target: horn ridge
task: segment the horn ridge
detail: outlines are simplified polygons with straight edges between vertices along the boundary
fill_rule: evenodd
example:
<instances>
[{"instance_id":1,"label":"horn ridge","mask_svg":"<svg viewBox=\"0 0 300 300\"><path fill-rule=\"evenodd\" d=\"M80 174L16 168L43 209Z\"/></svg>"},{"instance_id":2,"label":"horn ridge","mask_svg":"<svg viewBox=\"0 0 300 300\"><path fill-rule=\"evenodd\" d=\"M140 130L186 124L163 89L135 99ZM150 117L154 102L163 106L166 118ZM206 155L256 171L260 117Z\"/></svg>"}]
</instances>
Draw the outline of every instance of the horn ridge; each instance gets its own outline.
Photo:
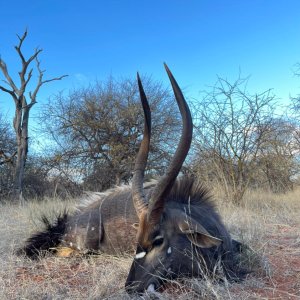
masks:
<instances>
[{"instance_id":1,"label":"horn ridge","mask_svg":"<svg viewBox=\"0 0 300 300\"><path fill-rule=\"evenodd\" d=\"M193 129L193 125L190 110L183 95L181 90L176 81L174 77L166 64L164 63L165 68L172 86L175 98L181 114L183 126L180 140L175 153L167 170L165 174L161 178L157 184L153 192L149 201L148 210L148 220L152 219L154 223L158 221L164 207L165 199L172 187L178 175L187 155L191 145Z\"/></svg>"},{"instance_id":2,"label":"horn ridge","mask_svg":"<svg viewBox=\"0 0 300 300\"><path fill-rule=\"evenodd\" d=\"M141 215L147 209L147 205L144 194L143 189L144 174L147 163L148 155L150 146L151 128L151 112L147 98L144 91L142 83L138 72L137 74L137 78L140 96L140 99L142 104L144 115L144 127L143 138L136 158L135 163L134 172L132 182L132 195L134 206L136 210L139 219Z\"/></svg>"}]
</instances>

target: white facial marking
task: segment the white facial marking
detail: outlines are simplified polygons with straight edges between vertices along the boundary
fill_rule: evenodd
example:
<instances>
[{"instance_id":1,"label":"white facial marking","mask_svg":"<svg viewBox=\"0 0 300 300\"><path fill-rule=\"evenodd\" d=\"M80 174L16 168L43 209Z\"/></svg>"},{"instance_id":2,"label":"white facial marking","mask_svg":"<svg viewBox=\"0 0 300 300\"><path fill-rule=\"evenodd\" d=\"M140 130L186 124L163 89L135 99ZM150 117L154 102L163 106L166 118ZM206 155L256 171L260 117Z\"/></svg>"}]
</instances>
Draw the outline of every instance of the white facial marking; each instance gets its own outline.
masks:
<instances>
[{"instance_id":1,"label":"white facial marking","mask_svg":"<svg viewBox=\"0 0 300 300\"><path fill-rule=\"evenodd\" d=\"M91 231L94 231L95 229L95 227L93 227L92 226Z\"/></svg>"},{"instance_id":2,"label":"white facial marking","mask_svg":"<svg viewBox=\"0 0 300 300\"><path fill-rule=\"evenodd\" d=\"M163 236L159 236L161 235L157 236L154 238L154 241L158 240L163 238Z\"/></svg>"},{"instance_id":3,"label":"white facial marking","mask_svg":"<svg viewBox=\"0 0 300 300\"><path fill-rule=\"evenodd\" d=\"M138 259L139 259L143 258L146 254L146 252L141 252L137 254L136 254L135 258Z\"/></svg>"},{"instance_id":4,"label":"white facial marking","mask_svg":"<svg viewBox=\"0 0 300 300\"><path fill-rule=\"evenodd\" d=\"M167 250L167 254L171 254L172 250L170 246Z\"/></svg>"},{"instance_id":5,"label":"white facial marking","mask_svg":"<svg viewBox=\"0 0 300 300\"><path fill-rule=\"evenodd\" d=\"M69 244L71 248L73 245L73 243L71 242Z\"/></svg>"},{"instance_id":6,"label":"white facial marking","mask_svg":"<svg viewBox=\"0 0 300 300\"><path fill-rule=\"evenodd\" d=\"M80 250L82 249L78 246L77 245L77 250L81 251Z\"/></svg>"},{"instance_id":7,"label":"white facial marking","mask_svg":"<svg viewBox=\"0 0 300 300\"><path fill-rule=\"evenodd\" d=\"M155 291L155 287L154 284L150 284L147 289L147 292L154 292Z\"/></svg>"}]
</instances>

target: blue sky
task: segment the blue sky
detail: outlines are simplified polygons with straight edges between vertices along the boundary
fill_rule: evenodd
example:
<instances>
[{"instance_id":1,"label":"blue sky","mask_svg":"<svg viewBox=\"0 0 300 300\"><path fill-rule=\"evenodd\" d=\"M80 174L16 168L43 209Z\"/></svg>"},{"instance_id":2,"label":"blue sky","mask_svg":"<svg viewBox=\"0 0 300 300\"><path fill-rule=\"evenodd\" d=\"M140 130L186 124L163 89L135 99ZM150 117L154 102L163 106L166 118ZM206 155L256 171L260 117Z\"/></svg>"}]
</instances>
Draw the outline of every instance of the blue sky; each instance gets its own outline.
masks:
<instances>
[{"instance_id":1,"label":"blue sky","mask_svg":"<svg viewBox=\"0 0 300 300\"><path fill-rule=\"evenodd\" d=\"M198 97L200 91L215 83L217 75L232 80L236 79L241 69L242 76L251 75L249 89L254 92L261 92L272 87L277 96L284 101L288 99L290 94L294 95L300 92L300 79L293 76L293 69L296 63L300 61L300 0L260 0L242 1L186 0L118 1L114 0L102 1L52 0L16 1L0 0L0 52L2 59L6 61L11 73L17 73L19 60L13 47L17 42L16 33L21 35L28 27L28 37L24 46L24 52L28 55L38 46L44 49L40 57L43 69L47 70L45 77L50 77L69 74L68 78L60 82L55 82L43 87L38 97L40 103L58 91L65 90L84 85L96 79L104 79L111 75L118 77L135 76L136 71L167 83L167 79L162 63L167 62L179 83L184 89L188 97ZM0 94L0 111L13 113L12 100L4 97ZM32 110L38 111L38 103Z\"/></svg>"}]
</instances>

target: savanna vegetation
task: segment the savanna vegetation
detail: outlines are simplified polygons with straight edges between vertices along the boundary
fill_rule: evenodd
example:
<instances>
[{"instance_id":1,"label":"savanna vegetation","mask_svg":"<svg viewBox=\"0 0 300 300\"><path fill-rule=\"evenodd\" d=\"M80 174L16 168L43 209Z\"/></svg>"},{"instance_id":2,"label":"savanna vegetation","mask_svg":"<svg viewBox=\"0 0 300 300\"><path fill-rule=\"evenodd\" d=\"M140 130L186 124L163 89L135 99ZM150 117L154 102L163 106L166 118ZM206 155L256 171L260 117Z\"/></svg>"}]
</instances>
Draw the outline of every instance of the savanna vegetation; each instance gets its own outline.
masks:
<instances>
[{"instance_id":1,"label":"savanna vegetation","mask_svg":"<svg viewBox=\"0 0 300 300\"><path fill-rule=\"evenodd\" d=\"M299 201L300 193L299 189L275 195L271 192L253 191L247 190L244 195L243 207L235 205L231 202L224 200L222 189L215 187L214 194L218 208L226 224L233 236L246 244L247 248L243 254L243 263L252 270L245 281L238 283L220 282L220 279L208 278L202 280L198 278L170 281L163 291L142 295L133 299L232 299L236 300L251 299L299 299L299 272L300 268L299 251L300 244L299 217L300 206ZM71 211L74 207L74 200L61 201L61 199L51 197L42 201L30 201L23 207L10 204L0 204L0 261L1 265L0 276L0 291L1 299L118 299L132 299L125 291L124 286L133 257L118 257L106 255L82 257L58 257L50 255L40 260L33 261L14 255L15 249L24 243L26 238L42 226L39 217L45 213L50 219L54 219L55 213L62 210L67 206Z\"/></svg>"},{"instance_id":2,"label":"savanna vegetation","mask_svg":"<svg viewBox=\"0 0 300 300\"><path fill-rule=\"evenodd\" d=\"M37 218L45 213L51 218L66 207L73 209L77 199L84 190L101 191L116 185L127 184L131 179L134 160L143 132L143 115L135 78L118 79L111 76L105 80L92 82L86 87L80 87L68 92L58 92L44 104L36 103L39 90L44 83L61 79L65 76L44 80L38 57L42 51L38 48L28 60L23 56L22 49L28 33L24 33L15 49L22 62L22 71L18 74L9 74L4 60L0 56L0 92L9 94L15 103L16 113L14 120L9 120L1 107L0 114L0 259L0 295L5 299L125 299L129 297L124 290L124 284L132 258L107 256L82 258L74 257L66 259L51 257L33 262L14 255L14 249L41 225ZM247 89L248 78L239 77L233 83L221 78L196 99L187 99L191 108L194 122L194 134L192 148L181 172L196 177L209 188L231 233L248 246L245 256L245 263L254 271L246 282L238 284L225 283L220 285L212 279L204 281L196 279L171 282L162 294L155 294L160 299L252 299L253 295L286 299L299 296L299 235L300 189L299 185L300 115L300 97L296 95L286 101L287 105L279 109L276 97L271 90L253 92ZM150 155L147 168L147 179L155 178L164 173L178 142L178 133L181 128L180 117L168 86L144 76L142 81L152 109L153 126ZM28 129L34 124L30 117L33 109L39 110L38 128L30 137ZM29 66L34 61L38 78L37 86L31 91L27 88L33 72ZM34 139L39 142L39 149L32 147ZM14 82L19 75L21 86L17 87Z\"/></svg>"},{"instance_id":3,"label":"savanna vegetation","mask_svg":"<svg viewBox=\"0 0 300 300\"><path fill-rule=\"evenodd\" d=\"M15 49L21 60L21 72L11 75L2 57L0 63L3 82L0 86L0 92L8 94L15 103L15 116L13 120L8 120L2 109L0 115L0 177L1 199L21 200L47 196L58 196L62 197L78 195L83 190L101 191L113 186L127 183L131 180L133 163L143 132L143 117L135 78L116 79L111 76L105 80L92 82L86 87L76 88L68 92L58 92L43 104L36 104L39 91L43 84L62 79L66 76L43 80L44 72L40 66L39 56L42 50L37 48L27 60L22 53L27 32L22 37L18 36L19 42ZM221 78L197 99L187 99L192 109L194 124L194 133L192 149L182 172L193 174L208 186L221 185L224 189L224 196L237 204L241 204L247 189L262 189L276 193L284 193L298 186L299 168L299 96L286 100L287 105L279 109L276 97L271 90L251 92L246 89L249 78L238 77L233 83ZM180 128L177 108L168 87L144 75L143 82L152 109L153 129L151 144L151 154L147 168L147 178L156 177L164 173L176 145ZM35 117L34 125L30 117L31 110L38 107L39 118ZM33 71L37 74L38 80L34 89L30 90ZM28 129L31 125L38 129L29 136ZM39 147L31 147L34 140L39 142ZM20 82L19 88L15 83L18 78ZM35 60L36 66L31 67Z\"/></svg>"}]
</instances>

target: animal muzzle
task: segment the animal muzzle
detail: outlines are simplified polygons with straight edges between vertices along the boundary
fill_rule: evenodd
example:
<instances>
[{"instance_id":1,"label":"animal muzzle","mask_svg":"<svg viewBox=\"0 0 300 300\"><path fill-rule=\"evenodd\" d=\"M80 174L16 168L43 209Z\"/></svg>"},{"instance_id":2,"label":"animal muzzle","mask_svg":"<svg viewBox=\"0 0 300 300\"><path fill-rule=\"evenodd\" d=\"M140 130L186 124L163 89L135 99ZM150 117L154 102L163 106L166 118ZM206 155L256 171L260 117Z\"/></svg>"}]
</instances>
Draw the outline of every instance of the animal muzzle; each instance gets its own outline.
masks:
<instances>
[{"instance_id":1,"label":"animal muzzle","mask_svg":"<svg viewBox=\"0 0 300 300\"><path fill-rule=\"evenodd\" d=\"M147 291L148 292L154 292L162 286L162 283L158 281L160 280L154 279L149 280L146 284L144 281L140 281L134 280L136 281L131 281L127 279L126 283L125 284L125 289L128 294L134 294L134 293L138 294L142 294Z\"/></svg>"},{"instance_id":2,"label":"animal muzzle","mask_svg":"<svg viewBox=\"0 0 300 300\"><path fill-rule=\"evenodd\" d=\"M156 276L153 272L153 270L149 270L135 260L134 260L125 284L125 288L127 292L127 293L131 294L135 293L140 294L144 293L145 291L152 292L158 289L162 286L163 282L163 277L164 277L160 272L160 276Z\"/></svg>"}]
</instances>

